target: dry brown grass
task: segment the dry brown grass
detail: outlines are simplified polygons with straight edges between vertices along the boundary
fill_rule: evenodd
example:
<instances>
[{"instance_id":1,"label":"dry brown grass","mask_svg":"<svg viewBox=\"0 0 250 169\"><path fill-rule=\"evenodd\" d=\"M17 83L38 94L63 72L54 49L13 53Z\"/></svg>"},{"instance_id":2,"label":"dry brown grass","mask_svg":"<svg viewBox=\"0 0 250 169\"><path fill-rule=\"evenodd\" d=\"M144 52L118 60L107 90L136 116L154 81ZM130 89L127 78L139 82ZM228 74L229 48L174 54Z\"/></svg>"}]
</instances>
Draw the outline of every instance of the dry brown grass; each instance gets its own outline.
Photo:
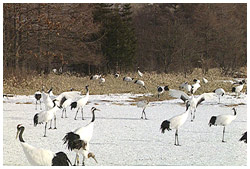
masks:
<instances>
[{"instance_id":1,"label":"dry brown grass","mask_svg":"<svg viewBox=\"0 0 250 169\"><path fill-rule=\"evenodd\" d=\"M185 78L182 74L163 74L149 73L145 72L143 77L139 78L138 74L136 73L121 74L119 78L115 79L113 75L109 75L105 76L106 82L101 86L98 81L92 81L89 76L83 77L79 77L71 75L66 74L58 75L54 74L50 74L46 76L29 76L28 75L26 79L22 79L18 81L14 78L4 79L3 88L4 93L9 93L19 95L30 95L34 94L37 90L41 90L42 86L45 86L46 90L53 86L53 93L57 95L64 91L68 91L71 87L85 94L85 90L84 88L88 83L90 91L90 94L99 94L122 93L152 93L154 96L136 98L135 101L146 99L150 101L158 100L157 96L156 87L159 85L168 85L170 89L178 89L180 84L186 81L191 84L193 83L193 79L196 78L201 81L201 87L196 94L200 94L204 92L210 92L217 88L222 87L226 92L230 92L232 87L231 83L225 83L220 80L233 80L234 77L222 76L218 69L210 69L207 75L203 75L201 69L197 69L196 71ZM122 80L124 76L129 76L134 78L144 80L147 89L141 88L137 85L132 83L127 84ZM166 92L161 96L159 100L171 99ZM202 77L205 77L209 81L206 85L202 81ZM243 90L244 92L246 89L246 85ZM246 68L242 69L246 72Z\"/></svg>"}]
</instances>

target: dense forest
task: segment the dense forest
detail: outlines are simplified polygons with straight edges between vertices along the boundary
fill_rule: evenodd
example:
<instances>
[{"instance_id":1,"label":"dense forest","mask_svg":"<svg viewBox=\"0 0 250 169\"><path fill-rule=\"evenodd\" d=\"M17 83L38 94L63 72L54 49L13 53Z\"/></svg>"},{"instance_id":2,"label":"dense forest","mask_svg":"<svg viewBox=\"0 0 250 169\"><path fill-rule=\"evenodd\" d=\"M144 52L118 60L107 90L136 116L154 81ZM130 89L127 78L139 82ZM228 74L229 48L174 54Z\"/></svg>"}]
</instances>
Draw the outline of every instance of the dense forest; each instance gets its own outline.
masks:
<instances>
[{"instance_id":1,"label":"dense forest","mask_svg":"<svg viewBox=\"0 0 250 169\"><path fill-rule=\"evenodd\" d=\"M204 74L211 68L220 68L223 73L228 74L234 71L238 68L247 65L247 4L232 4L228 3L222 4L166 4L75 4L57 4L49 3L45 4L39 3L34 4L30 3L5 3L3 6L3 57L4 77L20 72L27 74L32 73L48 73L55 69L60 70L60 72L69 72L87 75L99 72L106 74L107 73L135 71L138 65L142 71L152 72L151 71L170 73L173 72L190 73L196 68L202 68Z\"/></svg>"}]
</instances>

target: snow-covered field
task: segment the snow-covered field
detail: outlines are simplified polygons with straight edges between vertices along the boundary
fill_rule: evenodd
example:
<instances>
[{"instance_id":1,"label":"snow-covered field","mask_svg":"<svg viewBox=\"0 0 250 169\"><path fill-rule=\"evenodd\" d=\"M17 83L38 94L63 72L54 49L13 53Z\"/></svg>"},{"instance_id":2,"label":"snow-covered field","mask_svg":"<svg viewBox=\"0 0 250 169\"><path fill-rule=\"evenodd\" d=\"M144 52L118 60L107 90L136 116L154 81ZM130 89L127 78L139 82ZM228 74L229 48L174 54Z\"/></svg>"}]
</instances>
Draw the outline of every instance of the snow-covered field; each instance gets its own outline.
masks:
<instances>
[{"instance_id":1,"label":"snow-covered field","mask_svg":"<svg viewBox=\"0 0 250 169\"><path fill-rule=\"evenodd\" d=\"M102 111L96 113L96 118L93 136L90 145L90 151L95 153L98 164L92 159L88 159L85 164L87 165L116 166L146 165L189 166L225 166L247 166L247 144L237 141L247 129L247 97L243 94L237 99L229 95L225 95L221 100L220 104L216 100L204 102L198 107L195 121L190 123L190 114L185 124L179 130L179 141L181 146L174 146L174 138L175 130L167 131L163 135L160 131L160 126L163 121L172 117L185 111L185 107L180 99L157 102L153 102L146 108L147 120L140 119L142 110L136 107L131 98L139 96L130 94L115 95L91 95L89 99L90 103L84 107L85 120L81 120L81 113L78 113L78 119L74 120L75 110L67 109L68 118L61 118L61 112L57 112L57 130L47 130L47 137L43 137L44 129L44 125L33 126L33 115L39 111L35 110L35 101L34 96L17 96L8 98L4 98L3 109L3 165L29 165L19 141L15 139L17 124L23 124L26 128L23 135L24 140L28 143L34 146L51 150L55 152L64 151L74 164L75 153L68 150L63 143L62 139L66 133L81 126L84 126L90 122L92 115L90 109L94 106ZM208 123L212 115L227 114L234 114L230 105L239 104L236 108L238 113L237 117L226 129L225 137L226 143L221 143L223 127L219 126L208 127ZM42 106L44 110L44 104Z\"/></svg>"}]
</instances>

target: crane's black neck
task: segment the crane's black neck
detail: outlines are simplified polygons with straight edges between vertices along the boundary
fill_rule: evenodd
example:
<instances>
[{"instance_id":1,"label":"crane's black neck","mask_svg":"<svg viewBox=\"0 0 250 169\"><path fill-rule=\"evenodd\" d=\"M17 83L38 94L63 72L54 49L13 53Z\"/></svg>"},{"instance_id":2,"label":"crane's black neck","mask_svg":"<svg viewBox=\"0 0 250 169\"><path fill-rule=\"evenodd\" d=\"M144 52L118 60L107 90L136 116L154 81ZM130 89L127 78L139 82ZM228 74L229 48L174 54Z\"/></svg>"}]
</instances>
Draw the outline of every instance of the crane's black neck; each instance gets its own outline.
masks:
<instances>
[{"instance_id":1,"label":"crane's black neck","mask_svg":"<svg viewBox=\"0 0 250 169\"><path fill-rule=\"evenodd\" d=\"M92 110L92 118L91 122L94 122L95 120L95 115L94 111L96 110Z\"/></svg>"},{"instance_id":2,"label":"crane's black neck","mask_svg":"<svg viewBox=\"0 0 250 169\"><path fill-rule=\"evenodd\" d=\"M24 142L22 135L24 131L25 128L23 127L24 126L20 127L19 139L21 143L22 141L24 144L25 140Z\"/></svg>"}]
</instances>

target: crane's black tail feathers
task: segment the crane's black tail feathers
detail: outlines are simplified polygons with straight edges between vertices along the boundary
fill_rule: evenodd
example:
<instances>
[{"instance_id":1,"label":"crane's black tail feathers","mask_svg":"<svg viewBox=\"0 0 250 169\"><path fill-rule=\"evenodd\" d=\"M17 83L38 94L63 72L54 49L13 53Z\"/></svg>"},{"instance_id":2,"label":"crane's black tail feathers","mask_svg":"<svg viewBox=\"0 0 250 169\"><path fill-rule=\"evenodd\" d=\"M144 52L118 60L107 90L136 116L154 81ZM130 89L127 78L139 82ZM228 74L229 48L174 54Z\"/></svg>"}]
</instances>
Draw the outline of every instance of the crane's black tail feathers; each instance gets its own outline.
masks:
<instances>
[{"instance_id":1,"label":"crane's black tail feathers","mask_svg":"<svg viewBox=\"0 0 250 169\"><path fill-rule=\"evenodd\" d=\"M52 160L52 166L67 166L71 165L72 167L72 165L66 154L63 152L58 152L58 154L57 152Z\"/></svg>"},{"instance_id":2,"label":"crane's black tail feathers","mask_svg":"<svg viewBox=\"0 0 250 169\"><path fill-rule=\"evenodd\" d=\"M216 124L215 123L217 117L216 116L212 116L210 120L208 125L211 127L211 126Z\"/></svg>"},{"instance_id":3,"label":"crane's black tail feathers","mask_svg":"<svg viewBox=\"0 0 250 169\"><path fill-rule=\"evenodd\" d=\"M236 88L234 86L232 89L232 92L235 92L236 90Z\"/></svg>"},{"instance_id":4,"label":"crane's black tail feathers","mask_svg":"<svg viewBox=\"0 0 250 169\"><path fill-rule=\"evenodd\" d=\"M70 106L71 106L71 111L72 109L77 107L77 102L72 102Z\"/></svg>"},{"instance_id":5,"label":"crane's black tail feathers","mask_svg":"<svg viewBox=\"0 0 250 169\"><path fill-rule=\"evenodd\" d=\"M72 151L74 149L78 149L78 150L82 148L86 150L86 147L87 143L85 141L81 140L80 141L80 136L72 132L68 132L70 133L67 133L65 137L63 139L65 145L67 142L68 146L68 149Z\"/></svg>"},{"instance_id":6,"label":"crane's black tail feathers","mask_svg":"<svg viewBox=\"0 0 250 169\"><path fill-rule=\"evenodd\" d=\"M171 130L170 127L170 121L166 120L162 122L161 127L162 128L160 128L162 133L164 133L167 128L168 131Z\"/></svg>"},{"instance_id":7,"label":"crane's black tail feathers","mask_svg":"<svg viewBox=\"0 0 250 169\"><path fill-rule=\"evenodd\" d=\"M34 121L34 126L37 126L38 122L38 114L39 113L35 114L33 121Z\"/></svg>"},{"instance_id":8,"label":"crane's black tail feathers","mask_svg":"<svg viewBox=\"0 0 250 169\"><path fill-rule=\"evenodd\" d=\"M239 140L240 141L245 141L243 142L247 143L247 132L245 132Z\"/></svg>"}]
</instances>

